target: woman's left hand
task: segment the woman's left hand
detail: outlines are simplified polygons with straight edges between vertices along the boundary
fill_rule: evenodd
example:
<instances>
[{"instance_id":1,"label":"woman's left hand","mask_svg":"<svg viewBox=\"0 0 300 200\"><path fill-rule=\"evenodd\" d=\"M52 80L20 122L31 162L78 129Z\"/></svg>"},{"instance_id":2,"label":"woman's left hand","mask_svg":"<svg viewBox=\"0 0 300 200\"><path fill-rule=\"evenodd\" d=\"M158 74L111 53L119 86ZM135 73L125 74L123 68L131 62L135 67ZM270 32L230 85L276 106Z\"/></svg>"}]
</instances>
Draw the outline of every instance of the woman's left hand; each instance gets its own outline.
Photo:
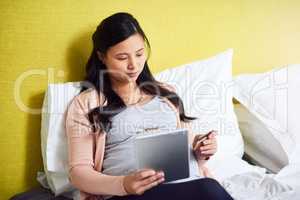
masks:
<instances>
[{"instance_id":1,"label":"woman's left hand","mask_svg":"<svg viewBox=\"0 0 300 200\"><path fill-rule=\"evenodd\" d=\"M217 152L217 146L216 135L216 131L212 131L204 138L206 139L201 139L203 135L196 135L193 142L193 150L198 161L203 160L207 160L213 155Z\"/></svg>"}]
</instances>

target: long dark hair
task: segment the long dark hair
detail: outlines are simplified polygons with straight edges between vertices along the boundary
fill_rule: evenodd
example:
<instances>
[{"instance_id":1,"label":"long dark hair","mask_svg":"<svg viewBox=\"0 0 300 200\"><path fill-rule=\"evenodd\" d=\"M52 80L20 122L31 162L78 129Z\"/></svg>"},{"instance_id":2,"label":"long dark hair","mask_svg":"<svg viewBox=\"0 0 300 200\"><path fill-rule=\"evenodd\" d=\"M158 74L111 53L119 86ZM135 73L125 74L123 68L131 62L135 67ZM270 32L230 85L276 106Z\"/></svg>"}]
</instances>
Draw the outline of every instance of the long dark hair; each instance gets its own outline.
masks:
<instances>
[{"instance_id":1,"label":"long dark hair","mask_svg":"<svg viewBox=\"0 0 300 200\"><path fill-rule=\"evenodd\" d=\"M82 85L82 92L92 87L96 89L98 93L105 97L106 105L100 105L99 107L95 108L88 113L89 120L93 126L94 132L98 129L108 131L111 127L111 118L126 108L124 101L120 97L112 88L112 87L108 73L105 73L107 69L105 65L97 55L97 51L105 55L109 48L126 39L132 35L137 33L142 36L147 46L148 52L151 50L149 42L145 34L141 28L138 22L131 14L122 12L111 15L102 21L98 26L92 37L93 45L93 49L86 65L86 75ZM168 89L161 83L155 80L149 69L148 63L146 61L142 71L136 81L137 84L143 92L149 95L157 95L163 97L165 97L179 110L180 120L185 121L189 121L196 118L186 116L184 110L182 101L176 93Z\"/></svg>"}]
</instances>

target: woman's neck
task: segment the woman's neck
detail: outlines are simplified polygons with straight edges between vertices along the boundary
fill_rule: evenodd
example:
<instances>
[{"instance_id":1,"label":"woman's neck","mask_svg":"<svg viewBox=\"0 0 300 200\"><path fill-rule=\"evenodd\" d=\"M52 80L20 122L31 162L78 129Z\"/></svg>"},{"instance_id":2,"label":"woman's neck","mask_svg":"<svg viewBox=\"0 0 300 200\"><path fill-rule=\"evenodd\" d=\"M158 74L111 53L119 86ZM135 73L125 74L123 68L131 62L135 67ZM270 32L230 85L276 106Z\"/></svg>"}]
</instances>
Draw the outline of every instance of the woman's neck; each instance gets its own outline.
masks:
<instances>
[{"instance_id":1,"label":"woman's neck","mask_svg":"<svg viewBox=\"0 0 300 200\"><path fill-rule=\"evenodd\" d=\"M140 97L141 99L141 91L140 91L136 82L129 82L131 83L121 84L112 84L112 87L115 92L121 97L126 104L130 104L136 102Z\"/></svg>"}]
</instances>

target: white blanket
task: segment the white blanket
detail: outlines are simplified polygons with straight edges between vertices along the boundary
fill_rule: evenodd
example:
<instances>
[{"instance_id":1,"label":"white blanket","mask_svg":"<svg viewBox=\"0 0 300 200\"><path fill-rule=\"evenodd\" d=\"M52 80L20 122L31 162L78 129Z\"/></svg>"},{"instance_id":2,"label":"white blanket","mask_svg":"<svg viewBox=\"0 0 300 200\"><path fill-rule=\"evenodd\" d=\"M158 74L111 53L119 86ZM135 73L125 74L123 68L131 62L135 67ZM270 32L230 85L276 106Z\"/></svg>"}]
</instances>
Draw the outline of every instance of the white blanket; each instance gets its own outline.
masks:
<instances>
[{"instance_id":1,"label":"white blanket","mask_svg":"<svg viewBox=\"0 0 300 200\"><path fill-rule=\"evenodd\" d=\"M232 196L236 200L296 200L300 199L300 167L299 163L290 164L284 168L277 174L268 174L265 169L255 166L251 165L245 161L240 158L234 157L220 157L211 160L208 164L208 166L212 171L215 176L223 186Z\"/></svg>"}]
</instances>

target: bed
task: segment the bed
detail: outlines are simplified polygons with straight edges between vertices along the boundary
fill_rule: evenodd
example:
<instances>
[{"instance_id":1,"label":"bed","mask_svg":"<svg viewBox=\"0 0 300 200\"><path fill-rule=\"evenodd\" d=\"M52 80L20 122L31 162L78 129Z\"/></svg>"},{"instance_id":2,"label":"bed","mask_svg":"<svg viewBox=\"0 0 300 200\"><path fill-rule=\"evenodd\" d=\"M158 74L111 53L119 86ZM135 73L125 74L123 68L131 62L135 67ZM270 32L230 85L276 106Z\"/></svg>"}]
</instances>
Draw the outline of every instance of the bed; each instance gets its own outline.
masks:
<instances>
[{"instance_id":1,"label":"bed","mask_svg":"<svg viewBox=\"0 0 300 200\"><path fill-rule=\"evenodd\" d=\"M206 163L216 178L231 195L237 200L293 200L300 199L300 160L298 156L300 152L300 134L297 134L300 129L296 111L300 110L298 103L300 99L298 92L300 85L300 65L293 65L258 74L248 74L232 77L231 71L233 50L229 50L211 58L168 69L156 75L156 79L173 85L182 99L187 113L200 119L192 127L196 130L204 125L209 124L208 129L213 128L221 129L218 123L209 123L204 120L221 121L231 132L218 136L218 153ZM42 152L45 171L38 174L38 180L45 188L37 188L15 196L10 199L14 200L57 199L76 199L76 191L68 181L66 141L63 125L64 113L67 106L74 96L80 92L80 82L70 82L61 84L50 84L46 93L43 106L46 111L42 116ZM201 110L197 112L197 106L201 105L206 108L219 108L220 102L227 112L220 112L216 114L205 113ZM198 90L205 95L215 93L212 99L207 99L207 95L193 100L188 98L196 96L191 93ZM277 115L272 115L273 107L278 105ZM236 99L237 104L232 104L232 98ZM218 90L225 87L227 93ZM284 123L288 120L288 126Z\"/></svg>"}]
</instances>

